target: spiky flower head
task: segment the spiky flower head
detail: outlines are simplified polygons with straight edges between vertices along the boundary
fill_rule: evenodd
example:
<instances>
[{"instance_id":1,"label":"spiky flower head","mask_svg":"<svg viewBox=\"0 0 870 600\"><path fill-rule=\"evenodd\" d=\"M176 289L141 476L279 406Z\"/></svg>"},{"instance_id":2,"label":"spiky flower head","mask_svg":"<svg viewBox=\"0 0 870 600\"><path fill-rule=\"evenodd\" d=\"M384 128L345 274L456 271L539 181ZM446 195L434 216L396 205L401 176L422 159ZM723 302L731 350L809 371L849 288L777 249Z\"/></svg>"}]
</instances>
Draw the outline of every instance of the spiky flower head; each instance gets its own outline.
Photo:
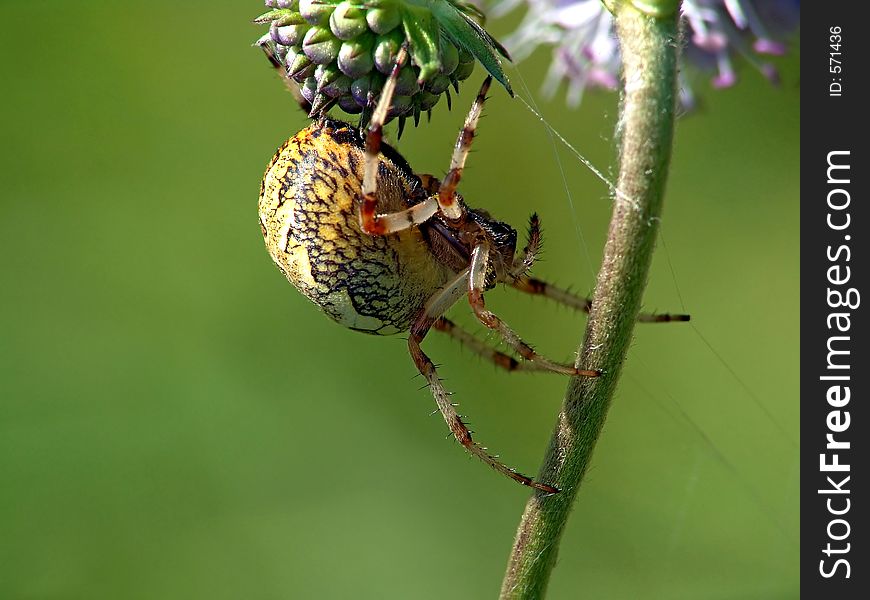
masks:
<instances>
[{"instance_id":1,"label":"spiky flower head","mask_svg":"<svg viewBox=\"0 0 870 600\"><path fill-rule=\"evenodd\" d=\"M406 43L410 59L400 70L395 96L387 118L413 118L417 123L421 113L429 111L445 95L450 103L449 88L459 89L459 83L469 77L477 60L512 94L511 88L500 64L499 55L508 58L506 50L482 28L483 14L476 8L459 0L265 0L270 10L255 19L256 23L269 24L269 33L258 40L257 45L269 47L275 60L300 87L301 94L311 106L310 117L317 117L336 104L348 114L363 113L363 121L367 120L380 91L396 62L400 48Z\"/></svg>"}]
</instances>

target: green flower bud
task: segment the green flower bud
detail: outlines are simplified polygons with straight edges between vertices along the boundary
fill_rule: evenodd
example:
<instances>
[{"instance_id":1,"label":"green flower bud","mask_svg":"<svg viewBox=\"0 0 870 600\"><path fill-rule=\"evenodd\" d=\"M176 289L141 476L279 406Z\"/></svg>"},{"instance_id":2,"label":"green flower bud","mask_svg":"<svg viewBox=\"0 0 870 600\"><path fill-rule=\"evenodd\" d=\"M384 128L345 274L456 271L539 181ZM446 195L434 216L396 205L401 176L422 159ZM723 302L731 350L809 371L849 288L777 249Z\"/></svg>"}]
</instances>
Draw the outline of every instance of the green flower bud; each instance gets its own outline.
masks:
<instances>
[{"instance_id":1,"label":"green flower bud","mask_svg":"<svg viewBox=\"0 0 870 600\"><path fill-rule=\"evenodd\" d=\"M420 87L418 83L418 78L417 73L413 67L406 64L401 70L397 79L395 91L396 96L411 96L420 91Z\"/></svg>"},{"instance_id":2,"label":"green flower bud","mask_svg":"<svg viewBox=\"0 0 870 600\"><path fill-rule=\"evenodd\" d=\"M396 28L401 22L401 14L398 8L395 4L386 4L381 7L370 8L366 14L366 19L369 29L378 34L385 34Z\"/></svg>"},{"instance_id":3,"label":"green flower bud","mask_svg":"<svg viewBox=\"0 0 870 600\"><path fill-rule=\"evenodd\" d=\"M399 50L404 39L403 33L399 30L394 31L376 38L373 56L374 60L374 64L378 71L388 76L396 62Z\"/></svg>"},{"instance_id":4,"label":"green flower bud","mask_svg":"<svg viewBox=\"0 0 870 600\"><path fill-rule=\"evenodd\" d=\"M472 53L461 45L458 49L458 56L460 64L473 63L476 61Z\"/></svg>"},{"instance_id":5,"label":"green flower bud","mask_svg":"<svg viewBox=\"0 0 870 600\"><path fill-rule=\"evenodd\" d=\"M420 111L426 111L431 109L437 104L441 97L440 95L435 95L424 90L415 96L416 106Z\"/></svg>"},{"instance_id":6,"label":"green flower bud","mask_svg":"<svg viewBox=\"0 0 870 600\"><path fill-rule=\"evenodd\" d=\"M331 29L335 36L342 40L350 40L364 33L369 29L366 20L366 9L351 5L351 2L345 1L337 5L330 18L329 24Z\"/></svg>"},{"instance_id":7,"label":"green flower bud","mask_svg":"<svg viewBox=\"0 0 870 600\"><path fill-rule=\"evenodd\" d=\"M300 86L300 90L303 96L309 103L313 103L314 100L317 94L316 90L317 88L317 81L313 76L309 76Z\"/></svg>"},{"instance_id":8,"label":"green flower bud","mask_svg":"<svg viewBox=\"0 0 870 600\"><path fill-rule=\"evenodd\" d=\"M450 78L442 74L437 74L425 83L424 89L432 94L439 95L445 92L450 87Z\"/></svg>"},{"instance_id":9,"label":"green flower bud","mask_svg":"<svg viewBox=\"0 0 870 600\"><path fill-rule=\"evenodd\" d=\"M362 36L357 40L344 42L339 51L337 62L339 69L348 76L354 79L361 77L371 71L374 65L372 48L374 40L369 36Z\"/></svg>"},{"instance_id":10,"label":"green flower bud","mask_svg":"<svg viewBox=\"0 0 870 600\"><path fill-rule=\"evenodd\" d=\"M343 75L339 69L333 64L324 65L322 64L316 66L314 73L314 77L317 82L317 92L320 93L323 91L323 87L331 83L339 78Z\"/></svg>"},{"instance_id":11,"label":"green flower bud","mask_svg":"<svg viewBox=\"0 0 870 600\"><path fill-rule=\"evenodd\" d=\"M381 91L386 80L385 76L376 72L372 72L364 76L353 81L350 88L351 94L357 104L361 107L365 107L368 102L370 92L373 98L377 98Z\"/></svg>"},{"instance_id":12,"label":"green flower bud","mask_svg":"<svg viewBox=\"0 0 870 600\"><path fill-rule=\"evenodd\" d=\"M459 64L459 51L453 43L442 37L440 43L439 55L441 64L441 72L445 75L449 75L454 72Z\"/></svg>"},{"instance_id":13,"label":"green flower bud","mask_svg":"<svg viewBox=\"0 0 870 600\"><path fill-rule=\"evenodd\" d=\"M362 112L362 107L358 105L352 96L341 96L338 101L339 107L345 112L351 114L357 114Z\"/></svg>"},{"instance_id":14,"label":"green flower bud","mask_svg":"<svg viewBox=\"0 0 870 600\"><path fill-rule=\"evenodd\" d=\"M321 85L320 92L331 98L339 98L350 95L350 91L351 79L344 74L340 74L339 76L328 83L324 85Z\"/></svg>"},{"instance_id":15,"label":"green flower bud","mask_svg":"<svg viewBox=\"0 0 870 600\"><path fill-rule=\"evenodd\" d=\"M393 118L405 115L411 112L413 108L413 101L410 95L395 95L393 101L393 102L388 112L388 117Z\"/></svg>"},{"instance_id":16,"label":"green flower bud","mask_svg":"<svg viewBox=\"0 0 870 600\"><path fill-rule=\"evenodd\" d=\"M335 8L334 4L328 4L321 0L299 0L299 12L306 21L312 25L327 26L331 15Z\"/></svg>"},{"instance_id":17,"label":"green flower bud","mask_svg":"<svg viewBox=\"0 0 870 600\"><path fill-rule=\"evenodd\" d=\"M314 26L304 36L302 47L306 55L316 64L328 64L334 61L337 57L340 47L341 42L335 38L328 27Z\"/></svg>"},{"instance_id":18,"label":"green flower bud","mask_svg":"<svg viewBox=\"0 0 870 600\"><path fill-rule=\"evenodd\" d=\"M303 23L304 19L296 10L282 9L270 11L259 16L254 19L254 23L275 23L279 26Z\"/></svg>"},{"instance_id":19,"label":"green flower bud","mask_svg":"<svg viewBox=\"0 0 870 600\"><path fill-rule=\"evenodd\" d=\"M277 26L278 21L273 21L270 27L270 34L272 39L276 44L286 46L295 46L301 44L305 34L310 28L307 23L283 26Z\"/></svg>"},{"instance_id":20,"label":"green flower bud","mask_svg":"<svg viewBox=\"0 0 870 600\"><path fill-rule=\"evenodd\" d=\"M330 106L331 106L333 99L323 93L315 95L313 102L311 102L312 106L310 113L311 116L320 114Z\"/></svg>"},{"instance_id":21,"label":"green flower bud","mask_svg":"<svg viewBox=\"0 0 870 600\"><path fill-rule=\"evenodd\" d=\"M473 71L475 66L474 62L460 62L456 69L452 72L450 77L455 81L461 81L466 79L470 76Z\"/></svg>"},{"instance_id":22,"label":"green flower bud","mask_svg":"<svg viewBox=\"0 0 870 600\"><path fill-rule=\"evenodd\" d=\"M274 50L274 54L277 61L281 64L285 63L286 56L288 52L288 47L280 45L275 45ZM268 34L264 37L267 39L262 39L257 42L258 47L268 43L272 40Z\"/></svg>"},{"instance_id":23,"label":"green flower bud","mask_svg":"<svg viewBox=\"0 0 870 600\"><path fill-rule=\"evenodd\" d=\"M287 55L284 61L288 75L298 82L302 82L311 75L312 75L316 66L300 48L296 47L292 47L287 49Z\"/></svg>"},{"instance_id":24,"label":"green flower bud","mask_svg":"<svg viewBox=\"0 0 870 600\"><path fill-rule=\"evenodd\" d=\"M297 10L299 5L299 0L266 0L265 4L269 7L274 8L280 8L284 9Z\"/></svg>"}]
</instances>

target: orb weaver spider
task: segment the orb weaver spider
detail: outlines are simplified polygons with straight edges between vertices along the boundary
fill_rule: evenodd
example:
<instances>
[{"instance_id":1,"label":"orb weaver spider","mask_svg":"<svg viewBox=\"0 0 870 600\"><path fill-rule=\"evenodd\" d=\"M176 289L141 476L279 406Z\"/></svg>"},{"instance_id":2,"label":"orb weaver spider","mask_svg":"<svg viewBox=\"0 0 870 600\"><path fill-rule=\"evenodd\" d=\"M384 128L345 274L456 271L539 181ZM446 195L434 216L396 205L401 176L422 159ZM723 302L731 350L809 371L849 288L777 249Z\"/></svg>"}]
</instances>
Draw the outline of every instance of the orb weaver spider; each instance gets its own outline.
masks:
<instances>
[{"instance_id":1,"label":"orb weaver spider","mask_svg":"<svg viewBox=\"0 0 870 600\"><path fill-rule=\"evenodd\" d=\"M442 180L426 174L416 174L398 152L381 140L400 68L407 57L407 48L402 48L373 112L365 137L356 127L324 116L286 142L271 159L262 182L259 203L260 224L269 254L289 281L340 325L372 334L408 333L408 348L413 362L427 382L438 408L456 440L473 455L511 479L549 494L559 492L555 486L533 480L500 462L472 437L421 344L430 329L446 333L505 370L547 371L572 376L597 377L600 372L557 362L541 356L485 305L484 292L501 282L529 294L541 295L588 313L592 302L527 275L539 250L541 238L538 217L531 215L526 249L516 256L517 233L511 226L493 219L485 210L469 208L457 190L492 78L487 76L467 116L455 146L449 170ZM443 314L464 294L477 320L494 332L520 358L498 351L446 318ZM687 320L682 315L642 315L642 321Z\"/></svg>"}]
</instances>

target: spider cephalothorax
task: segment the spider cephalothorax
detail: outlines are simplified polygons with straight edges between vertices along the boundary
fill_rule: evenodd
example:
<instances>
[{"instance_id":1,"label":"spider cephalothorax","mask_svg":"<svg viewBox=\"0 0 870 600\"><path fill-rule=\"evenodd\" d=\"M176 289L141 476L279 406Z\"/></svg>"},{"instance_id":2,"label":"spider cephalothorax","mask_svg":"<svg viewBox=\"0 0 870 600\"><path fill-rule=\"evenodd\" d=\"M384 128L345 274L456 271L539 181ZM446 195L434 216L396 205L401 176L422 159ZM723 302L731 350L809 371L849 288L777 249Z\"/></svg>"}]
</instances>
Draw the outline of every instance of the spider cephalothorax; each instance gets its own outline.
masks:
<instances>
[{"instance_id":1,"label":"spider cephalothorax","mask_svg":"<svg viewBox=\"0 0 870 600\"><path fill-rule=\"evenodd\" d=\"M596 372L552 361L539 355L485 305L483 292L501 282L525 292L543 295L582 310L589 310L589 301L527 276L540 244L538 219L531 217L527 247L516 257L517 234L513 228L490 217L485 210L469 209L456 191L491 80L487 78L474 102L457 141L449 171L443 180L424 174L415 174L398 152L382 142L382 127L405 52L401 52L396 66L381 95L365 137L348 123L322 118L294 136L277 151L264 175L259 202L259 218L268 251L287 279L335 320L350 328L373 334L408 333L409 351L419 371L425 377L440 410L457 441L493 468L521 483L552 494L557 488L535 481L507 467L474 442L420 344L431 328L445 332L507 370L542 370L570 375L597 376ZM497 351L442 316L464 294L478 321L496 333L516 357ZM652 320L676 320L666 314Z\"/></svg>"}]
</instances>

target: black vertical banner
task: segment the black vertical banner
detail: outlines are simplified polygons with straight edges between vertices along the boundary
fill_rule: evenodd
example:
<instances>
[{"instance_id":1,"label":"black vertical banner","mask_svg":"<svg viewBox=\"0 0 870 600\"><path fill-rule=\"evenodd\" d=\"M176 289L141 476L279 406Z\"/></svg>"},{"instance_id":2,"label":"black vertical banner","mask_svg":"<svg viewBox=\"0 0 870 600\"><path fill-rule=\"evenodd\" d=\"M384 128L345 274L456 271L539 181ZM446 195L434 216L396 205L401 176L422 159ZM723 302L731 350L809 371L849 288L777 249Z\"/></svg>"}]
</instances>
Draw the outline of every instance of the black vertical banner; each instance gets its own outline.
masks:
<instances>
[{"instance_id":1,"label":"black vertical banner","mask_svg":"<svg viewBox=\"0 0 870 600\"><path fill-rule=\"evenodd\" d=\"M861 350L869 347L864 306L868 266L867 241L870 231L867 208L870 167L867 160L870 102L867 73L870 38L862 14L863 2L805 2L802 15L801 118L801 587L805 598L865 598L870 588L870 538L866 529L867 490L867 397L870 366Z\"/></svg>"}]
</instances>

